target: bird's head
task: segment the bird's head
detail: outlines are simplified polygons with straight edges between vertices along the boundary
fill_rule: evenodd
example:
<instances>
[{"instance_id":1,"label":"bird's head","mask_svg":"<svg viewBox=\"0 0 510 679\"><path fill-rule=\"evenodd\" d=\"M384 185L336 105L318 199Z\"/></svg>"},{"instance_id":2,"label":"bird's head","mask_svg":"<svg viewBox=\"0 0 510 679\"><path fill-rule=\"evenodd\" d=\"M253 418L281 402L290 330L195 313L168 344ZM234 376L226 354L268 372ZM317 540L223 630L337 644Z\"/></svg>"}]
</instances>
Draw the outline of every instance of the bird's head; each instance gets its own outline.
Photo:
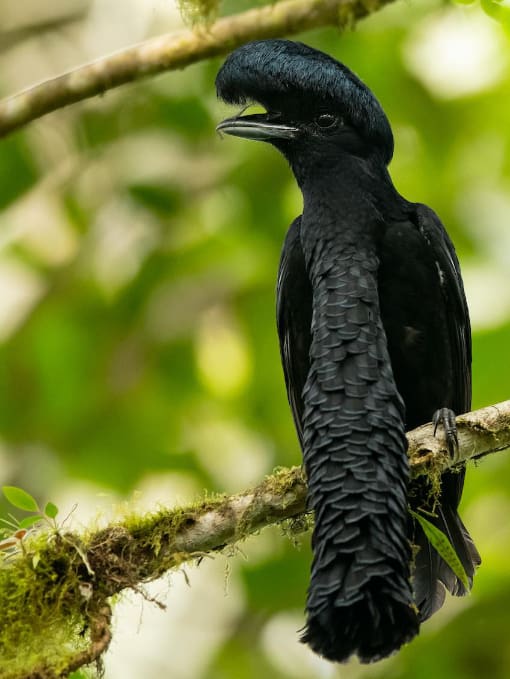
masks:
<instances>
[{"instance_id":1,"label":"bird's head","mask_svg":"<svg viewBox=\"0 0 510 679\"><path fill-rule=\"evenodd\" d=\"M276 146L294 166L297 158L324 157L334 153L365 157L376 156L386 165L390 162L393 152L393 137L390 125L378 101L369 89L345 66L328 55L301 43L278 39L251 42L237 49L228 57L217 75L216 84L218 96L227 103L236 104L259 103L267 110L264 114L240 115L225 120L218 125L217 130L230 135L269 142Z\"/></svg>"}]
</instances>

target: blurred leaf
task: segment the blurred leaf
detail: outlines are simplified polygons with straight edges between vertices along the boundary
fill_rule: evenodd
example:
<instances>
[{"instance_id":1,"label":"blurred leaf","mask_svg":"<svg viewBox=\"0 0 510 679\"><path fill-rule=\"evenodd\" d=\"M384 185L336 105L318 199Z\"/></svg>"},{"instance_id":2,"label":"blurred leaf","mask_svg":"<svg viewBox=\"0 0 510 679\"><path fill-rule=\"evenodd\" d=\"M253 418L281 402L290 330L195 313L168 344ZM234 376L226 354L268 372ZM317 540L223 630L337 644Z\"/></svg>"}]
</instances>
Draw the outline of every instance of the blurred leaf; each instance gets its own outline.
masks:
<instances>
[{"instance_id":1,"label":"blurred leaf","mask_svg":"<svg viewBox=\"0 0 510 679\"><path fill-rule=\"evenodd\" d=\"M44 513L47 517L51 519L55 519L59 511L58 507L53 503L52 502L48 502L45 507L44 512Z\"/></svg>"},{"instance_id":2,"label":"blurred leaf","mask_svg":"<svg viewBox=\"0 0 510 679\"><path fill-rule=\"evenodd\" d=\"M41 521L42 517L38 514L36 516L32 516L26 517L19 521L19 526L26 529L30 528Z\"/></svg>"},{"instance_id":3,"label":"blurred leaf","mask_svg":"<svg viewBox=\"0 0 510 679\"><path fill-rule=\"evenodd\" d=\"M2 489L4 495L11 505L12 504L16 508L31 512L38 512L39 508L35 499L26 491L20 488L13 486L3 486Z\"/></svg>"},{"instance_id":4,"label":"blurred leaf","mask_svg":"<svg viewBox=\"0 0 510 679\"><path fill-rule=\"evenodd\" d=\"M178 210L182 203L181 194L177 189L173 189L167 185L145 184L136 184L128 187L128 191L131 197L145 207L150 209L163 218L173 214Z\"/></svg>"},{"instance_id":5,"label":"blurred leaf","mask_svg":"<svg viewBox=\"0 0 510 679\"><path fill-rule=\"evenodd\" d=\"M419 522L427 538L442 558L448 565L462 583L468 592L470 587L468 578L464 568L458 556L448 538L445 534L430 522L422 515L414 511L410 510L410 514Z\"/></svg>"},{"instance_id":6,"label":"blurred leaf","mask_svg":"<svg viewBox=\"0 0 510 679\"><path fill-rule=\"evenodd\" d=\"M500 23L507 28L510 28L510 7L502 4L502 0L481 0L481 6L486 14Z\"/></svg>"},{"instance_id":7,"label":"blurred leaf","mask_svg":"<svg viewBox=\"0 0 510 679\"><path fill-rule=\"evenodd\" d=\"M0 176L1 180L0 193L0 211L13 202L35 183L38 176L38 172L31 152L25 141L25 133L21 132L4 139L0 139Z\"/></svg>"}]
</instances>

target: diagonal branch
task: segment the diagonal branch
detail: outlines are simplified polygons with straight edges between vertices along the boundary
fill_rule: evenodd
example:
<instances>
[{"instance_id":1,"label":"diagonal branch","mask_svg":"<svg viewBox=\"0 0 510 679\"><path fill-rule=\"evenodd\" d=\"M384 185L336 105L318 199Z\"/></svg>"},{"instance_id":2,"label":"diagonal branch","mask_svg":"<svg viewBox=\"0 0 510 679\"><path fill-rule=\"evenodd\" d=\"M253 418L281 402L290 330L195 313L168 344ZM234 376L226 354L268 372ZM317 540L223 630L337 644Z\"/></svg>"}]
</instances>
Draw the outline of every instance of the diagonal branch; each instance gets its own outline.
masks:
<instances>
[{"instance_id":1,"label":"diagonal branch","mask_svg":"<svg viewBox=\"0 0 510 679\"><path fill-rule=\"evenodd\" d=\"M19 550L1 563L0 574L0 675L6 679L21 679L28 676L47 679L67 676L66 671L57 668L77 668L98 658L110 641L108 598L128 587L138 592L140 584L152 580L190 560L197 560L207 553L214 553L258 531L266 525L281 523L284 519L303 519L306 503L306 483L301 468L278 470L254 488L237 495L206 498L193 505L146 516L128 516L123 521L81 536L74 534L39 535L23 542ZM459 454L457 462L478 458L510 447L510 400L458 417ZM412 477L422 474L436 475L453 465L442 437L434 438L432 425L426 425L408 433ZM307 521L296 521L293 527L301 530ZM20 655L19 648L25 649L25 654Z\"/></svg>"},{"instance_id":2,"label":"diagonal branch","mask_svg":"<svg viewBox=\"0 0 510 679\"><path fill-rule=\"evenodd\" d=\"M166 71L178 69L211 57L224 54L251 40L290 35L309 29L331 25L343 28L376 11L393 0L285 0L221 19L207 27L160 36L105 57L52 79L43 82L12 96L0 101L0 138L48 113L71 104L103 93L118 86Z\"/></svg>"}]
</instances>

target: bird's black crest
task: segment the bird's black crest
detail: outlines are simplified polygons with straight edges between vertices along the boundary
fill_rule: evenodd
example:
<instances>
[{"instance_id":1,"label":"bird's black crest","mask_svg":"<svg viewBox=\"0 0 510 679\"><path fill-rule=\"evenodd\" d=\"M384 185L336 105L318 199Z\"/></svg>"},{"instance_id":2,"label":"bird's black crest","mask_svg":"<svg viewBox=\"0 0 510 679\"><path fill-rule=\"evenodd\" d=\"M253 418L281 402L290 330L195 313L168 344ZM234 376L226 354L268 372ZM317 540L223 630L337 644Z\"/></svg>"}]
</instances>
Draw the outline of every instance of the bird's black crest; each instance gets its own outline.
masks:
<instances>
[{"instance_id":1,"label":"bird's black crest","mask_svg":"<svg viewBox=\"0 0 510 679\"><path fill-rule=\"evenodd\" d=\"M393 153L393 137L390 125L382 108L373 94L351 70L328 55L299 42L283 40L265 40L248 43L237 49L229 56L220 70L216 79L217 94L222 100L232 104L243 104L254 101L260 103L270 110L292 105L293 100L303 102L303 95L307 95L310 107L316 109L331 107L338 111L353 127L357 129L370 141L383 151L385 162L389 163Z\"/></svg>"}]
</instances>

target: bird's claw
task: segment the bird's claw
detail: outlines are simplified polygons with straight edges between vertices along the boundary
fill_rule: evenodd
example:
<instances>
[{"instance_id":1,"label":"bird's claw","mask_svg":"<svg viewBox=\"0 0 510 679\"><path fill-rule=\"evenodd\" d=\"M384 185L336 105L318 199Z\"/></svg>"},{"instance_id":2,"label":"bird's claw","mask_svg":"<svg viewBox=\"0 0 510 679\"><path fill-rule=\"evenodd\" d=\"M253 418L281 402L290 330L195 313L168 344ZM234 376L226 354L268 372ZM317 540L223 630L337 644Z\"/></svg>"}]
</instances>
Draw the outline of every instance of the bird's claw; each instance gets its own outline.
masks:
<instances>
[{"instance_id":1,"label":"bird's claw","mask_svg":"<svg viewBox=\"0 0 510 679\"><path fill-rule=\"evenodd\" d=\"M455 463L458 457L459 446L456 423L455 413L450 408L440 408L433 413L432 422L434 426L434 436L436 436L436 432L439 425L441 424L444 430L448 452L452 461Z\"/></svg>"}]
</instances>

